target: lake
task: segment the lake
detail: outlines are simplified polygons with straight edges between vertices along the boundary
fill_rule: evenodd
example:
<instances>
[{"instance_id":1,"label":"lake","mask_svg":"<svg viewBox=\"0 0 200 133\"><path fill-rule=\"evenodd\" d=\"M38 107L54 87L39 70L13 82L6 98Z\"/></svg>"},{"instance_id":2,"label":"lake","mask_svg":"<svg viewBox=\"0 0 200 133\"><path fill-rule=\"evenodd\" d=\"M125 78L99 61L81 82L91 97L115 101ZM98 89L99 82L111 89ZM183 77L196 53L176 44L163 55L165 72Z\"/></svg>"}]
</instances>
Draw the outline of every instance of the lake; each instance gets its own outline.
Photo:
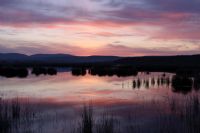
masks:
<instances>
[{"instance_id":1,"label":"lake","mask_svg":"<svg viewBox=\"0 0 200 133\"><path fill-rule=\"evenodd\" d=\"M172 85L173 81L172 80L175 75L174 73L160 72L140 72L135 76L117 77L119 76L96 76L88 74L81 76L73 76L70 71L60 70L57 75L51 76L44 75L36 76L31 74L25 78L8 78L0 77L0 92L1 102L11 107L11 111L13 115L13 105L21 106L18 108L20 120L14 120L9 130L5 130L5 132L22 133L29 132L40 133L64 133L79 132L83 126L80 126L83 118L83 114L90 113L90 108L92 111L93 125L92 132L105 132L103 128L107 128L104 122L111 124L107 127L111 128L108 133L113 132L150 132L154 133L162 130L166 131L169 126L174 132L178 131L182 132L194 128L189 126L182 120L181 111L188 107L190 102L195 97L199 98L199 91L193 85L187 89L181 90L176 88ZM24 114L28 115L29 119Z\"/></svg>"}]
</instances>

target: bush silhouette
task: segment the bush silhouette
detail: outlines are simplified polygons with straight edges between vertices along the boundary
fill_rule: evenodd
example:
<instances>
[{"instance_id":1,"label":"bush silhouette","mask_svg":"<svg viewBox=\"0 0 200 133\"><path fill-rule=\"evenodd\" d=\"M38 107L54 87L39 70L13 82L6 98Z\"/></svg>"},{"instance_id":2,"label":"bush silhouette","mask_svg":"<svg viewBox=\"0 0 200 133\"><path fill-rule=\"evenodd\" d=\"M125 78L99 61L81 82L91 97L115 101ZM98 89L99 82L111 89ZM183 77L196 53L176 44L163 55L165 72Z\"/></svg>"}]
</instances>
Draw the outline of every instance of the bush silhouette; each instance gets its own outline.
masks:
<instances>
[{"instance_id":1,"label":"bush silhouette","mask_svg":"<svg viewBox=\"0 0 200 133\"><path fill-rule=\"evenodd\" d=\"M172 83L173 91L175 92L179 92L184 94L188 94L186 93L191 92L193 83L192 79L188 77L182 76L177 76L177 75L172 78Z\"/></svg>"},{"instance_id":2,"label":"bush silhouette","mask_svg":"<svg viewBox=\"0 0 200 133\"><path fill-rule=\"evenodd\" d=\"M9 78L17 77L24 78L28 76L28 70L25 68L16 68L8 67L6 68L0 68L0 76L6 77Z\"/></svg>"},{"instance_id":3,"label":"bush silhouette","mask_svg":"<svg viewBox=\"0 0 200 133\"><path fill-rule=\"evenodd\" d=\"M32 70L32 74L36 74L34 75L38 76L42 74L46 75L47 74L47 70L46 69L41 67L36 67L38 68L33 68Z\"/></svg>"},{"instance_id":4,"label":"bush silhouette","mask_svg":"<svg viewBox=\"0 0 200 133\"><path fill-rule=\"evenodd\" d=\"M32 74L35 74L36 76L43 75L41 74L46 75L48 75L46 74L51 75L56 75L57 74L57 70L54 68L48 68L40 67L36 67L38 68L33 68L32 70Z\"/></svg>"},{"instance_id":5,"label":"bush silhouette","mask_svg":"<svg viewBox=\"0 0 200 133\"><path fill-rule=\"evenodd\" d=\"M47 71L48 74L51 75L56 75L57 74L57 70L54 68L48 68Z\"/></svg>"},{"instance_id":6,"label":"bush silhouette","mask_svg":"<svg viewBox=\"0 0 200 133\"><path fill-rule=\"evenodd\" d=\"M111 66L109 67L93 67L89 69L89 73L92 75L105 76L113 76L115 75L119 77L132 76L136 76L138 72L137 72L135 68L131 66Z\"/></svg>"},{"instance_id":7,"label":"bush silhouette","mask_svg":"<svg viewBox=\"0 0 200 133\"><path fill-rule=\"evenodd\" d=\"M72 68L72 75L77 76L82 76L86 75L86 69L84 68Z\"/></svg>"}]
</instances>

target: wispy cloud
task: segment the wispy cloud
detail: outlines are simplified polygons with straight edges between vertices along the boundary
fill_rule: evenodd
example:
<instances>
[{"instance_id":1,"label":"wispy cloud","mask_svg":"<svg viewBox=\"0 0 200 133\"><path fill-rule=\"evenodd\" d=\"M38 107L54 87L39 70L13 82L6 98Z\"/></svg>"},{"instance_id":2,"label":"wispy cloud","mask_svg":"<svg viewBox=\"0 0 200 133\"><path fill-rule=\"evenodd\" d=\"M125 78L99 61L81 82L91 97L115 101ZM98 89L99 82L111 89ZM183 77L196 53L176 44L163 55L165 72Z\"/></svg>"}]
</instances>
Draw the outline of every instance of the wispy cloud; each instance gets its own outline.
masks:
<instances>
[{"instance_id":1,"label":"wispy cloud","mask_svg":"<svg viewBox=\"0 0 200 133\"><path fill-rule=\"evenodd\" d=\"M198 0L169 0L165 1L155 0L133 0L135 1L127 0L75 0L77 1L69 0L14 0L0 0L0 27L9 27L22 29L23 28L33 29L36 27L53 29L61 29L66 31L66 34L72 30L58 26L59 25L67 26L72 25L76 27L85 27L84 31L75 30L76 36L84 38L85 36L93 37L99 36L103 38L120 38L112 41L123 40L126 36L126 41L129 40L129 48L126 44L118 45L106 45L103 49L102 46L95 46L100 49L94 49L98 54L105 53L103 52L115 54L138 55L142 53L143 55L150 54L172 54L176 53L185 54L200 52L196 49L185 51L180 51L176 52L173 45L167 48L162 49L162 41L176 41L180 43L184 41L187 42L188 47L192 44L191 41L200 41L200 7L199 9L200 1ZM47 52L58 52L56 51L80 53L78 50L82 50L81 46L74 48L73 43L70 45L63 45L64 50L56 49L51 47L52 45L45 41L39 46L31 46L31 43L28 45L18 45L10 48L2 44L1 51L8 51L12 49L15 51L30 53L42 52L48 46ZM144 45L149 42L144 41L142 44L135 47L130 46L133 37L138 36L144 36L151 39L156 43L158 39L161 40L159 46L146 49ZM110 44L111 41L104 39L104 43ZM70 39L69 42L73 42L78 41ZM91 30L87 30L88 26ZM31 30L30 33L26 33L31 35ZM28 50L32 47L32 50ZM10 33L14 36L16 35ZM200 45L199 43L195 45ZM36 41L37 37L35 37Z\"/></svg>"}]
</instances>

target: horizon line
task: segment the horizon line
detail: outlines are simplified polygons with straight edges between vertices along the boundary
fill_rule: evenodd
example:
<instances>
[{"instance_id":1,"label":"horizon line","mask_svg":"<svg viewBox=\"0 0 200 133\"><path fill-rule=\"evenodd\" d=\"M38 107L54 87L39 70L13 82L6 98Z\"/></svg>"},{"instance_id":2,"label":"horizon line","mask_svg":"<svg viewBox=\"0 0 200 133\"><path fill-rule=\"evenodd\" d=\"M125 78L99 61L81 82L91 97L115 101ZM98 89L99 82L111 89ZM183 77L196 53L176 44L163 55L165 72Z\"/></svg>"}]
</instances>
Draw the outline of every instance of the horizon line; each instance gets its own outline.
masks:
<instances>
[{"instance_id":1,"label":"horizon line","mask_svg":"<svg viewBox=\"0 0 200 133\"><path fill-rule=\"evenodd\" d=\"M42 53L30 54L18 53L12 52L14 53L10 52L7 52L3 53L5 52L0 52L0 54L19 54L27 56L31 57L29 56L40 55L66 55L80 57L89 57L96 56L101 57L99 56L106 57L108 56L113 57L163 57L178 56L191 56L200 55L200 53L196 54L179 54L163 55L143 55L139 56L141 55L131 56L127 56L111 55L77 55L73 54L61 53Z\"/></svg>"}]
</instances>

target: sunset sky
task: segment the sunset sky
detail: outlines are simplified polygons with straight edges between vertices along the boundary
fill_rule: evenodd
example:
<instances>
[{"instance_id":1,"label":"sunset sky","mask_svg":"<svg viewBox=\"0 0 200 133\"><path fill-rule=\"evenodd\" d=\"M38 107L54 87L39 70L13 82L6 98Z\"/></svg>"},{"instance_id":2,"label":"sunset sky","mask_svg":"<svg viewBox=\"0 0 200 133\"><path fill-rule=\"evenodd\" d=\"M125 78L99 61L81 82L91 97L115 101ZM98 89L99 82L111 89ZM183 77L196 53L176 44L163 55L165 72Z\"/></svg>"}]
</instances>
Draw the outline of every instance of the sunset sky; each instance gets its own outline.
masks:
<instances>
[{"instance_id":1,"label":"sunset sky","mask_svg":"<svg viewBox=\"0 0 200 133\"><path fill-rule=\"evenodd\" d=\"M200 53L200 0L0 0L0 52L5 53L11 53L11 52L27 54L29 55L39 53L61 53L77 55L108 55L131 56L160 55L194 54Z\"/></svg>"}]
</instances>

